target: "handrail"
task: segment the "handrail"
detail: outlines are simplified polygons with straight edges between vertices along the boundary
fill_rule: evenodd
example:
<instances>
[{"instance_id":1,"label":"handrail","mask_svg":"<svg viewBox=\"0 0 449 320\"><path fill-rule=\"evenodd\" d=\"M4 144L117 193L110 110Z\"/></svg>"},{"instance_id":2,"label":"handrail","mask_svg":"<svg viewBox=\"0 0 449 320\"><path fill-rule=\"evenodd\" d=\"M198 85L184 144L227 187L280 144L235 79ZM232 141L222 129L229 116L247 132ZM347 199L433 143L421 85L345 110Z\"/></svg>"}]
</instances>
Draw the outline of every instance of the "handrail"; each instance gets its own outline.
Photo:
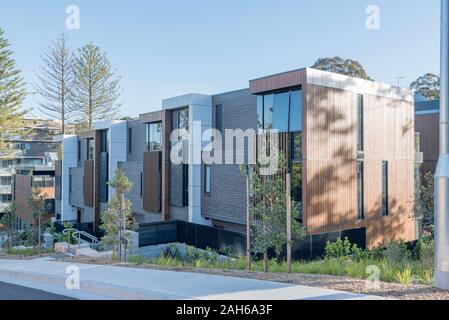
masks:
<instances>
[{"instance_id":1,"label":"handrail","mask_svg":"<svg viewBox=\"0 0 449 320\"><path fill-rule=\"evenodd\" d=\"M62 233L65 235L70 234L71 237L78 240L78 247L80 247L81 243L81 236L83 236L89 239L91 243L91 247L93 250L93 247L98 245L102 243L94 236L84 231L81 231L74 228L66 228L68 229L64 229Z\"/></svg>"}]
</instances>

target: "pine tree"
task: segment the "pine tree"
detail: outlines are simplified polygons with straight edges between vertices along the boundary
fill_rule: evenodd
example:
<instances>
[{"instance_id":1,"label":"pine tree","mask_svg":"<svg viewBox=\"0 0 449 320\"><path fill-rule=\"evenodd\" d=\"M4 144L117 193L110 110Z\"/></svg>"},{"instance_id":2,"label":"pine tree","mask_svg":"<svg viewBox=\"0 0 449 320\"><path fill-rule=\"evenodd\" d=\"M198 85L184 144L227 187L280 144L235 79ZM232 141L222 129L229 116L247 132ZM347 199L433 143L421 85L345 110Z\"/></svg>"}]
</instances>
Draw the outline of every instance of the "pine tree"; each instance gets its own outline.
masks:
<instances>
[{"instance_id":1,"label":"pine tree","mask_svg":"<svg viewBox=\"0 0 449 320\"><path fill-rule=\"evenodd\" d=\"M75 110L73 102L73 90L75 78L74 68L75 64L75 56L71 50L67 45L67 39L63 33L60 38L46 49L41 56L42 62L38 76L39 82L35 87L42 99L39 104L41 112L51 117L61 121L61 130L64 135L66 132L66 121L70 122Z\"/></svg>"},{"instance_id":2,"label":"pine tree","mask_svg":"<svg viewBox=\"0 0 449 320\"><path fill-rule=\"evenodd\" d=\"M120 91L119 82L120 78L116 77L106 53L102 52L99 47L91 43L78 50L78 54L75 65L75 85L73 94L74 102L77 106L80 120L84 125L86 129L92 129L94 122L98 120L107 120L116 118L119 114L120 105L117 101L120 96Z\"/></svg>"},{"instance_id":3,"label":"pine tree","mask_svg":"<svg viewBox=\"0 0 449 320\"><path fill-rule=\"evenodd\" d=\"M24 88L25 84L21 75L21 71L16 68L16 63L12 56L12 51L8 50L10 45L8 41L4 36L4 31L0 28L0 155L4 155L11 151L7 143L5 143L5 138L11 135L20 133L24 126L23 119L25 112L22 108L22 104L26 96L26 92Z\"/></svg>"}]
</instances>

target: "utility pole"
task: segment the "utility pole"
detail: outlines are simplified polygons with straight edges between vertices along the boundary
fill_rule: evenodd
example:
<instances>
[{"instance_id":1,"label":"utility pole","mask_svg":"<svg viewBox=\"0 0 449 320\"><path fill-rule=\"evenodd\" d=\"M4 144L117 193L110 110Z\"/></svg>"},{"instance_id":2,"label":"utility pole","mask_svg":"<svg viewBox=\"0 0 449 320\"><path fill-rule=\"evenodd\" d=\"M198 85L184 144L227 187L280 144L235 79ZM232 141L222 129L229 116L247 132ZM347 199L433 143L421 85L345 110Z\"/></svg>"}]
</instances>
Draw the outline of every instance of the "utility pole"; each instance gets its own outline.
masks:
<instances>
[{"instance_id":1,"label":"utility pole","mask_svg":"<svg viewBox=\"0 0 449 320\"><path fill-rule=\"evenodd\" d=\"M441 82L440 115L440 154L435 175L435 285L439 288L449 290L449 86L449 0L441 0Z\"/></svg>"},{"instance_id":2,"label":"utility pole","mask_svg":"<svg viewBox=\"0 0 449 320\"><path fill-rule=\"evenodd\" d=\"M400 82L401 80L407 78L404 76L401 76L397 77L397 86L400 87Z\"/></svg>"}]
</instances>

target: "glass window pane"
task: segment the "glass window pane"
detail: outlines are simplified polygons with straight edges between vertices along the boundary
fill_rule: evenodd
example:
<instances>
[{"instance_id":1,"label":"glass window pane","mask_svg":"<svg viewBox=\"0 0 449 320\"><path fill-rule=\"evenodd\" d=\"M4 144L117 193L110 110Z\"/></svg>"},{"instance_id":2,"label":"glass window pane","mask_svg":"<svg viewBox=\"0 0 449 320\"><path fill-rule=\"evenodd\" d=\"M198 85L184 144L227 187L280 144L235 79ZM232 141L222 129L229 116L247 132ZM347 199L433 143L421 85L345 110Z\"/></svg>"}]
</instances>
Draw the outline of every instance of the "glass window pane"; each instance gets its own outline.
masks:
<instances>
[{"instance_id":1,"label":"glass window pane","mask_svg":"<svg viewBox=\"0 0 449 320\"><path fill-rule=\"evenodd\" d=\"M365 216L364 215L364 171L363 162L358 161L360 162L357 162L357 189L358 209L358 219L363 220Z\"/></svg>"},{"instance_id":2,"label":"glass window pane","mask_svg":"<svg viewBox=\"0 0 449 320\"><path fill-rule=\"evenodd\" d=\"M208 165L206 165L205 168L205 193L210 193L211 191L211 167Z\"/></svg>"},{"instance_id":3,"label":"glass window pane","mask_svg":"<svg viewBox=\"0 0 449 320\"><path fill-rule=\"evenodd\" d=\"M297 91L292 91L290 97L290 132L302 131L302 92L299 90L295 90Z\"/></svg>"},{"instance_id":4,"label":"glass window pane","mask_svg":"<svg viewBox=\"0 0 449 320\"><path fill-rule=\"evenodd\" d=\"M302 132L294 132L296 133L291 133L291 160L294 161L298 161L302 160Z\"/></svg>"},{"instance_id":5,"label":"glass window pane","mask_svg":"<svg viewBox=\"0 0 449 320\"><path fill-rule=\"evenodd\" d=\"M257 98L257 128L259 129L263 129L263 95L258 95Z\"/></svg>"},{"instance_id":6,"label":"glass window pane","mask_svg":"<svg viewBox=\"0 0 449 320\"><path fill-rule=\"evenodd\" d=\"M179 109L179 128L188 130L189 128L189 108Z\"/></svg>"},{"instance_id":7,"label":"glass window pane","mask_svg":"<svg viewBox=\"0 0 449 320\"><path fill-rule=\"evenodd\" d=\"M264 129L268 130L273 128L273 115L274 99L274 95L272 94L270 95L265 95L264 98Z\"/></svg>"},{"instance_id":8,"label":"glass window pane","mask_svg":"<svg viewBox=\"0 0 449 320\"><path fill-rule=\"evenodd\" d=\"M281 132L288 132L288 127L289 105L289 91L284 93L279 93L274 95L273 118L273 128Z\"/></svg>"}]
</instances>

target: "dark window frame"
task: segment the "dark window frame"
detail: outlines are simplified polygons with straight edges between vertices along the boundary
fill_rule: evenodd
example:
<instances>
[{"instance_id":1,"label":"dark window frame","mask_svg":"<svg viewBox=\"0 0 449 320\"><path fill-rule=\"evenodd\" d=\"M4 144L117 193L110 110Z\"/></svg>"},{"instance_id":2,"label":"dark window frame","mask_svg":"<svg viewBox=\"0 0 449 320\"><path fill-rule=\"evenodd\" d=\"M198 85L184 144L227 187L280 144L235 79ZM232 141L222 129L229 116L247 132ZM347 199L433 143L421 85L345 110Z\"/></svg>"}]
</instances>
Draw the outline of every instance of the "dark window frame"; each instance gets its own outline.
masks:
<instances>
[{"instance_id":1,"label":"dark window frame","mask_svg":"<svg viewBox=\"0 0 449 320\"><path fill-rule=\"evenodd\" d=\"M205 165L204 168L204 193L208 195L211 194L211 165Z\"/></svg>"},{"instance_id":2,"label":"dark window frame","mask_svg":"<svg viewBox=\"0 0 449 320\"><path fill-rule=\"evenodd\" d=\"M364 152L364 95L358 93L357 98L357 152L362 153Z\"/></svg>"},{"instance_id":3,"label":"dark window frame","mask_svg":"<svg viewBox=\"0 0 449 320\"><path fill-rule=\"evenodd\" d=\"M382 204L381 208L383 217L388 217L390 212L389 211L389 162L387 161L382 161L382 196L381 201L382 199Z\"/></svg>"},{"instance_id":4,"label":"dark window frame","mask_svg":"<svg viewBox=\"0 0 449 320\"><path fill-rule=\"evenodd\" d=\"M357 206L358 220L365 220L365 203L364 198L365 192L364 194L365 189L364 182L364 162L362 161L357 161L357 171L356 169L357 175Z\"/></svg>"},{"instance_id":5,"label":"dark window frame","mask_svg":"<svg viewBox=\"0 0 449 320\"><path fill-rule=\"evenodd\" d=\"M133 138L132 133L132 128L128 128L128 154L132 154L132 141L133 143L132 138Z\"/></svg>"}]
</instances>

